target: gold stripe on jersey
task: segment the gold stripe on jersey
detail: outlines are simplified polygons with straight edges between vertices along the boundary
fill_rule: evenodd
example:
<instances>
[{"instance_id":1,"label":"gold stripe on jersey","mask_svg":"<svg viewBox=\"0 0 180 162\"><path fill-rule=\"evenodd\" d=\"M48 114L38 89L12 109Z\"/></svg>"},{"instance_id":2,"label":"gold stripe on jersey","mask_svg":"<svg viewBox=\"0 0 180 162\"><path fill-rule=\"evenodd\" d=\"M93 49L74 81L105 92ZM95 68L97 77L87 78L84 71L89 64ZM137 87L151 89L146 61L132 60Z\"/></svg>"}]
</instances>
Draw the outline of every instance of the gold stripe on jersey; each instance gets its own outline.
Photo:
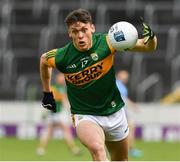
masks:
<instances>
[{"instance_id":1,"label":"gold stripe on jersey","mask_svg":"<svg viewBox=\"0 0 180 162\"><path fill-rule=\"evenodd\" d=\"M111 53L112 53L116 52L115 48L110 44L108 36L106 36L106 41L110 49Z\"/></svg>"},{"instance_id":2,"label":"gold stripe on jersey","mask_svg":"<svg viewBox=\"0 0 180 162\"><path fill-rule=\"evenodd\" d=\"M53 57L55 57L55 54L50 54L46 56L46 58L47 60Z\"/></svg>"},{"instance_id":3,"label":"gold stripe on jersey","mask_svg":"<svg viewBox=\"0 0 180 162\"><path fill-rule=\"evenodd\" d=\"M55 49L48 51L46 54L46 60L51 59L49 58L55 57L56 53L57 53L57 49Z\"/></svg>"},{"instance_id":4,"label":"gold stripe on jersey","mask_svg":"<svg viewBox=\"0 0 180 162\"><path fill-rule=\"evenodd\" d=\"M51 50L44 54L46 54L46 60L49 66L55 68L56 67L55 62L55 56L57 53L57 49L52 49L54 50Z\"/></svg>"},{"instance_id":5,"label":"gold stripe on jersey","mask_svg":"<svg viewBox=\"0 0 180 162\"><path fill-rule=\"evenodd\" d=\"M82 71L75 73L66 73L65 76L66 80L71 83L77 86L83 85L88 83L94 80L97 80L106 74L111 68L113 64L114 56L113 52L112 54L109 55L109 56L102 60L86 68Z\"/></svg>"}]
</instances>

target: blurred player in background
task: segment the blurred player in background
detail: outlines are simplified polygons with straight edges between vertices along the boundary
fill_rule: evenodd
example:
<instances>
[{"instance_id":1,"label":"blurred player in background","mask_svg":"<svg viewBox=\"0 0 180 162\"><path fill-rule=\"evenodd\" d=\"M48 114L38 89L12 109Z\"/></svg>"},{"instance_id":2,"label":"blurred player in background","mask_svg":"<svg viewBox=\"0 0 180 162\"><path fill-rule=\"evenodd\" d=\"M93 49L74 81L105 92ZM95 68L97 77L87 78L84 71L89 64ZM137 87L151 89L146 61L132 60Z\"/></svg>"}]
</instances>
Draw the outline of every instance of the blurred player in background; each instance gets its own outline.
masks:
<instances>
[{"instance_id":1,"label":"blurred player in background","mask_svg":"<svg viewBox=\"0 0 180 162\"><path fill-rule=\"evenodd\" d=\"M54 103L53 95L51 87L51 74L52 68L56 68L65 74L68 98L71 106L72 119L79 139L80 139L81 143L85 145L91 154L93 161L108 161L107 153L105 148L107 147L112 161L128 161L128 126L124 110L124 103L117 88L113 63L114 55L116 51L109 42L107 34L98 33L94 34L95 30L91 15L87 10L81 9L70 12L65 20L68 28L68 35L73 40L64 47L52 50L42 55L40 62L40 73L43 87L44 95L42 102L44 108L56 111L56 106ZM143 52L149 52L156 49L157 42L156 37L148 26L146 24L144 39L138 39L136 44L132 51Z\"/></svg>"},{"instance_id":2,"label":"blurred player in background","mask_svg":"<svg viewBox=\"0 0 180 162\"><path fill-rule=\"evenodd\" d=\"M45 112L49 114L47 114L48 125L46 130L40 139L40 141L39 145L37 149L37 154L40 155L44 155L46 150L47 145L54 132L55 128L57 128L63 131L64 135L65 141L66 142L68 147L72 154L77 155L81 152L80 151L78 147L75 144L71 130L69 118L69 112L68 114L69 105L66 93L65 81L64 76L62 73L58 73L60 74L57 74L55 79L55 83L56 84L52 85L52 90L56 104L56 112Z\"/></svg>"},{"instance_id":3,"label":"blurred player in background","mask_svg":"<svg viewBox=\"0 0 180 162\"><path fill-rule=\"evenodd\" d=\"M126 104L125 109L127 119L129 128L129 156L136 157L141 157L142 155L142 151L134 147L135 137L135 124L133 118L133 111L138 111L139 107L128 97L128 93L127 84L129 79L129 75L128 71L124 70L121 70L116 73L116 84L120 92L121 96Z\"/></svg>"},{"instance_id":4,"label":"blurred player in background","mask_svg":"<svg viewBox=\"0 0 180 162\"><path fill-rule=\"evenodd\" d=\"M161 99L161 103L166 104L171 104L180 103L180 86L179 86L177 87L176 87L169 93Z\"/></svg>"}]
</instances>

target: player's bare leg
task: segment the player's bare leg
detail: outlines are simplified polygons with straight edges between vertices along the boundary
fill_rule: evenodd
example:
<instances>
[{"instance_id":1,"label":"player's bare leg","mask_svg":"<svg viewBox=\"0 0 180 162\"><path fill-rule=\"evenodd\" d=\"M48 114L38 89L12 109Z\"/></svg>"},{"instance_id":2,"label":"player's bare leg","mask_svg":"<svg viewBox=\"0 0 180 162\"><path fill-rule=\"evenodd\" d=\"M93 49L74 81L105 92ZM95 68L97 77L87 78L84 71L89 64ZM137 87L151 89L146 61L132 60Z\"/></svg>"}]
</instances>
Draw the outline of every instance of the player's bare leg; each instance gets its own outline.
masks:
<instances>
[{"instance_id":1,"label":"player's bare leg","mask_svg":"<svg viewBox=\"0 0 180 162\"><path fill-rule=\"evenodd\" d=\"M45 153L46 148L49 141L52 135L53 130L54 126L53 124L48 124L48 126L46 132L45 131L42 137L41 137L39 145L37 149L37 154L40 155L44 155Z\"/></svg>"},{"instance_id":2,"label":"player's bare leg","mask_svg":"<svg viewBox=\"0 0 180 162\"><path fill-rule=\"evenodd\" d=\"M63 130L64 134L65 141L68 147L74 155L78 155L80 152L80 151L79 147L76 146L72 133L70 127L62 123L59 123L59 128Z\"/></svg>"},{"instance_id":3,"label":"player's bare leg","mask_svg":"<svg viewBox=\"0 0 180 162\"><path fill-rule=\"evenodd\" d=\"M106 141L106 145L111 157L111 160L114 161L128 161L128 137L126 137L126 138L120 141Z\"/></svg>"},{"instance_id":4,"label":"player's bare leg","mask_svg":"<svg viewBox=\"0 0 180 162\"><path fill-rule=\"evenodd\" d=\"M79 123L76 128L77 135L82 143L83 144L87 147L91 154L94 161L108 161L106 154L105 145L104 140L105 142L105 137L102 128L93 122L86 120L84 120Z\"/></svg>"},{"instance_id":5,"label":"player's bare leg","mask_svg":"<svg viewBox=\"0 0 180 162\"><path fill-rule=\"evenodd\" d=\"M134 130L135 132L134 124L132 122L128 122L129 130L129 138L128 136L129 140L129 149L133 148L134 144L135 137L134 136Z\"/></svg>"},{"instance_id":6,"label":"player's bare leg","mask_svg":"<svg viewBox=\"0 0 180 162\"><path fill-rule=\"evenodd\" d=\"M128 121L129 131L129 142L128 140L129 144L129 156L134 157L141 157L143 155L142 151L136 148L135 149L134 143L135 145L135 126L133 122L134 121Z\"/></svg>"}]
</instances>

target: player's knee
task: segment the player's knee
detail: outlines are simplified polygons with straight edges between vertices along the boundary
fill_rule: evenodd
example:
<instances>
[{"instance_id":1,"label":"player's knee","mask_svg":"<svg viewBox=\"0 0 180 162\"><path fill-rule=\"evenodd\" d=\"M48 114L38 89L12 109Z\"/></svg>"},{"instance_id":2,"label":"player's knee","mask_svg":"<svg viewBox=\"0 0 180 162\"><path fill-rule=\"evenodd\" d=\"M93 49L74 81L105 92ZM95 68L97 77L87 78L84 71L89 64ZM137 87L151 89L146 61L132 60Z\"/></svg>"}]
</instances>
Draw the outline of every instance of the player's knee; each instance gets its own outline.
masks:
<instances>
[{"instance_id":1,"label":"player's knee","mask_svg":"<svg viewBox=\"0 0 180 162\"><path fill-rule=\"evenodd\" d=\"M105 150L105 148L103 144L96 142L94 142L90 144L89 147L88 147L92 154L94 154L99 155L104 154Z\"/></svg>"}]
</instances>

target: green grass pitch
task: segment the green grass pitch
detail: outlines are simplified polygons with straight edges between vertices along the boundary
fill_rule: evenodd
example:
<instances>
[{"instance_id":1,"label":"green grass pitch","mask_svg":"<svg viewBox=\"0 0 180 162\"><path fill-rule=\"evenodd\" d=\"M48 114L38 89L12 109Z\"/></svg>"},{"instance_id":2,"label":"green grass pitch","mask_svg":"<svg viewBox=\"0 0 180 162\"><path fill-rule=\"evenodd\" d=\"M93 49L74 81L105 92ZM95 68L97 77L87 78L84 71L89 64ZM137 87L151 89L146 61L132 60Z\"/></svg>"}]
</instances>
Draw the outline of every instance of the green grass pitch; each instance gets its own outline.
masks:
<instances>
[{"instance_id":1,"label":"green grass pitch","mask_svg":"<svg viewBox=\"0 0 180 162\"><path fill-rule=\"evenodd\" d=\"M67 146L63 140L51 140L47 148L47 152L44 156L40 156L36 155L36 149L38 142L38 140L21 140L14 138L0 138L0 161L13 161L11 160L18 161L71 161L87 161L91 160L91 157L86 148L77 140L76 141L77 144L82 148L82 152L81 155L77 156L72 155L68 150ZM129 160L136 161L180 161L180 142L146 142L139 140L136 141L136 146L143 151L143 156L140 158L131 158L130 156Z\"/></svg>"}]
</instances>

